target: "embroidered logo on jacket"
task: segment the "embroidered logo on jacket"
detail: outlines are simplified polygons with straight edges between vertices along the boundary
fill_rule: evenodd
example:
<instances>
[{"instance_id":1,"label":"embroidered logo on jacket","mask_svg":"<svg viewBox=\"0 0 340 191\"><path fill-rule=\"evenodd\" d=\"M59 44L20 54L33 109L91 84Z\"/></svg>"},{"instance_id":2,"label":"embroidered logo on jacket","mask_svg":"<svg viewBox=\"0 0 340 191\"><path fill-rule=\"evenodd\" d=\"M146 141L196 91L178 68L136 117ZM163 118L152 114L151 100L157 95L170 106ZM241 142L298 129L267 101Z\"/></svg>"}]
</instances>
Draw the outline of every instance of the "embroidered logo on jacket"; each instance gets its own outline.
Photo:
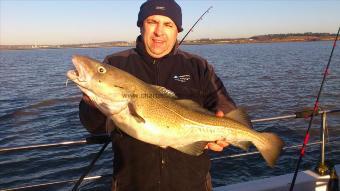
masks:
<instances>
[{"instance_id":1,"label":"embroidered logo on jacket","mask_svg":"<svg viewBox=\"0 0 340 191\"><path fill-rule=\"evenodd\" d=\"M174 75L173 78L175 81L178 81L183 83L186 82L191 79L191 76L189 75Z\"/></svg>"}]
</instances>

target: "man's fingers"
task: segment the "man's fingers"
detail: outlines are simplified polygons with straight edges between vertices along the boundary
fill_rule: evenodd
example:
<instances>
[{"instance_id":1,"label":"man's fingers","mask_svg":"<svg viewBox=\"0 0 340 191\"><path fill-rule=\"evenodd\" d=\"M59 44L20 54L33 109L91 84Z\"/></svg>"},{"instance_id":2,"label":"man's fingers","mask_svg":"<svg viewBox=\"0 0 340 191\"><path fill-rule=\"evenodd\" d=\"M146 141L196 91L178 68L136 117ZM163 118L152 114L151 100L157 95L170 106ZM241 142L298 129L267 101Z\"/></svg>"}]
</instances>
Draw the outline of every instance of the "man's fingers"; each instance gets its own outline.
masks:
<instances>
[{"instance_id":1,"label":"man's fingers","mask_svg":"<svg viewBox=\"0 0 340 191\"><path fill-rule=\"evenodd\" d=\"M222 151L223 149L224 148L219 145L215 143L208 143L207 145L208 149L215 151Z\"/></svg>"},{"instance_id":2,"label":"man's fingers","mask_svg":"<svg viewBox=\"0 0 340 191\"><path fill-rule=\"evenodd\" d=\"M218 117L224 117L224 112L220 110L219 110L214 114Z\"/></svg>"},{"instance_id":3,"label":"man's fingers","mask_svg":"<svg viewBox=\"0 0 340 191\"><path fill-rule=\"evenodd\" d=\"M221 141L219 140L215 142L217 143L216 144L220 145L218 146L225 148L223 147L229 146L229 143L225 141Z\"/></svg>"},{"instance_id":4,"label":"man's fingers","mask_svg":"<svg viewBox=\"0 0 340 191\"><path fill-rule=\"evenodd\" d=\"M221 151L226 147L230 145L229 143L223 140L219 140L215 142L211 142L206 145L205 149L209 149L215 151Z\"/></svg>"}]
</instances>

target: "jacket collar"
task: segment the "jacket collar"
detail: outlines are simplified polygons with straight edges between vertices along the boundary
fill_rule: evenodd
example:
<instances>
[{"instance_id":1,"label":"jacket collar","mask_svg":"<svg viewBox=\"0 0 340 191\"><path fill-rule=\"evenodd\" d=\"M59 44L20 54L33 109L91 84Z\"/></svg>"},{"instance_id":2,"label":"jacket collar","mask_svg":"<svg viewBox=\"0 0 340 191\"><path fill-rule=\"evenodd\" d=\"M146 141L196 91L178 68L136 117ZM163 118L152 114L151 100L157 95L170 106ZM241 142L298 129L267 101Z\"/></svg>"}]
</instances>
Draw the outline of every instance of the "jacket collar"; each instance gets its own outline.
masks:
<instances>
[{"instance_id":1,"label":"jacket collar","mask_svg":"<svg viewBox=\"0 0 340 191\"><path fill-rule=\"evenodd\" d=\"M177 40L176 43L174 47L173 48L170 53L160 58L154 58L149 55L146 50L145 45L144 43L141 35L140 34L137 38L136 43L136 50L139 54L145 61L146 63L150 63L151 64L155 62L155 61L158 62L163 59L174 55L177 54L178 50L178 44Z\"/></svg>"}]
</instances>

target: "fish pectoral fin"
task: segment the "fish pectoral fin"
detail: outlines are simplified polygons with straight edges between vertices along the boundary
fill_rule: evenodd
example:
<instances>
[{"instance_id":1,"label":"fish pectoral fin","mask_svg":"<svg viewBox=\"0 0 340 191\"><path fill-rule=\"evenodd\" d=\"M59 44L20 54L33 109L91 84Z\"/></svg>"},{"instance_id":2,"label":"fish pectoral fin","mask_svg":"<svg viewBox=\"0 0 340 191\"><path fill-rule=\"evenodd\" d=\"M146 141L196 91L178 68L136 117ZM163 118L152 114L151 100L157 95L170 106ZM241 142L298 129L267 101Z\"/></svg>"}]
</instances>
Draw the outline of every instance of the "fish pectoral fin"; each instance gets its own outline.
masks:
<instances>
[{"instance_id":1,"label":"fish pectoral fin","mask_svg":"<svg viewBox=\"0 0 340 191\"><path fill-rule=\"evenodd\" d=\"M158 92L167 97L175 99L177 98L176 94L172 91L164 87L155 85L152 85L152 87L154 87Z\"/></svg>"},{"instance_id":2,"label":"fish pectoral fin","mask_svg":"<svg viewBox=\"0 0 340 191\"><path fill-rule=\"evenodd\" d=\"M232 119L250 128L252 128L252 124L251 123L250 118L247 113L245 109L241 108L237 108L237 109L231 111L224 116L231 119Z\"/></svg>"},{"instance_id":3,"label":"fish pectoral fin","mask_svg":"<svg viewBox=\"0 0 340 191\"><path fill-rule=\"evenodd\" d=\"M236 147L240 148L245 151L249 151L248 150L252 143L249 141L237 141L233 142L229 142L230 144Z\"/></svg>"},{"instance_id":4,"label":"fish pectoral fin","mask_svg":"<svg viewBox=\"0 0 340 191\"><path fill-rule=\"evenodd\" d=\"M145 123L145 119L138 114L133 104L129 103L128 102L128 106L130 114L135 118L137 122L141 123Z\"/></svg>"},{"instance_id":5,"label":"fish pectoral fin","mask_svg":"<svg viewBox=\"0 0 340 191\"><path fill-rule=\"evenodd\" d=\"M175 100L175 102L186 108L202 113L210 115L214 115L214 113L206 109L201 106L196 102L192 100L186 99L182 99L180 100Z\"/></svg>"},{"instance_id":6,"label":"fish pectoral fin","mask_svg":"<svg viewBox=\"0 0 340 191\"><path fill-rule=\"evenodd\" d=\"M197 142L190 144L182 146L170 146L173 148L177 150L190 155L197 156L201 155L203 153L204 149L208 142L204 141L201 141Z\"/></svg>"}]
</instances>

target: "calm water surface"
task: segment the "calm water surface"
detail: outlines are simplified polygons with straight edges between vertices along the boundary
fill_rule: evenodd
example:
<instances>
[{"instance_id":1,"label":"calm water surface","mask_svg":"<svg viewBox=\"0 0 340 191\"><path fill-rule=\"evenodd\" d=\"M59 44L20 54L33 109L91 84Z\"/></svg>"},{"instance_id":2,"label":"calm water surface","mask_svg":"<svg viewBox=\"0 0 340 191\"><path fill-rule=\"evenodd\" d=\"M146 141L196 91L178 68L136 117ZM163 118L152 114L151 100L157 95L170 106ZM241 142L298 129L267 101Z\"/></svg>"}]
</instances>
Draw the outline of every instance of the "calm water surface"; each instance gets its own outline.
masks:
<instances>
[{"instance_id":1,"label":"calm water surface","mask_svg":"<svg viewBox=\"0 0 340 191\"><path fill-rule=\"evenodd\" d=\"M79 122L78 113L78 105L81 95L79 89L71 82L66 88L66 72L73 67L71 60L72 55L77 54L85 55L101 60L108 54L126 49L127 48L113 48L77 49L20 50L16 51L0 51L0 147L9 147L25 145L51 143L73 140L81 140L89 135ZM307 42L305 43L277 43L255 44L220 45L182 46L182 49L201 55L209 61L214 67L216 72L223 81L228 91L237 104L246 108L252 119L292 114L297 110L307 107L312 107L321 82L323 70L329 58L332 42ZM83 146L63 147L11 153L0 153L0 189L71 179L78 179L94 156L100 150L101 145L89 145ZM272 169L267 167L260 155L254 155L241 158L234 158L222 159L213 161L211 170L214 186L219 186L276 175L294 172L298 150L290 149L283 152L276 167ZM309 121L304 119L285 120L263 123L257 123L253 126L260 131L271 131L280 135L285 141L287 146L301 144ZM334 52L330 73L325 84L320 105L326 109L340 109L340 51L339 46ZM110 145L89 175L112 174L112 154ZM308 147L301 169L311 169L315 167L319 157L319 146ZM340 114L328 115L329 139L340 140ZM107 177L99 181L82 183L82 190L109 190L111 178ZM340 141L327 145L326 158L340 165ZM318 116L311 130L311 142L318 140L320 120ZM242 152L237 149L230 148L221 153L211 153L212 158ZM74 184L63 184L56 187L48 187L47 190L70 190Z\"/></svg>"}]
</instances>

